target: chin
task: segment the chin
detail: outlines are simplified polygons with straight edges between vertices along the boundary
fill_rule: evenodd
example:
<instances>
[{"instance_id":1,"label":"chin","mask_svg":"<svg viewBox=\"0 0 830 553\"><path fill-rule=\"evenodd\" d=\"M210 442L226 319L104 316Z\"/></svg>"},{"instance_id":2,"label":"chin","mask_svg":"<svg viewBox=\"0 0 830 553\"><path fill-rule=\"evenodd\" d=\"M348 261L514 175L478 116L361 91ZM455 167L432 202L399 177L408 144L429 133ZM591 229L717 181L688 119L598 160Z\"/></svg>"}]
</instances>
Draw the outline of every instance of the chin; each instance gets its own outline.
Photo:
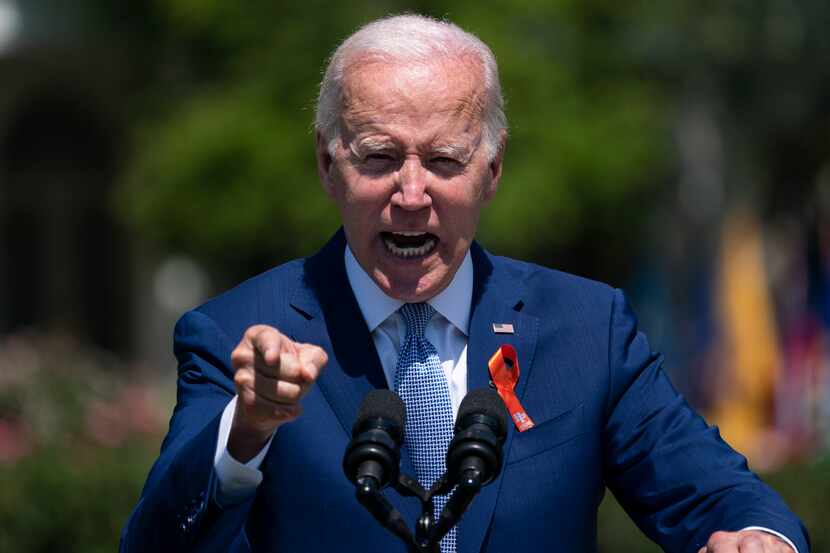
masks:
<instances>
[{"instance_id":1,"label":"chin","mask_svg":"<svg viewBox=\"0 0 830 553\"><path fill-rule=\"evenodd\" d=\"M375 280L382 290L391 297L409 303L423 302L427 301L442 291L448 282L437 281L428 274L422 276L416 280L404 278L392 278L387 274L381 274Z\"/></svg>"}]
</instances>

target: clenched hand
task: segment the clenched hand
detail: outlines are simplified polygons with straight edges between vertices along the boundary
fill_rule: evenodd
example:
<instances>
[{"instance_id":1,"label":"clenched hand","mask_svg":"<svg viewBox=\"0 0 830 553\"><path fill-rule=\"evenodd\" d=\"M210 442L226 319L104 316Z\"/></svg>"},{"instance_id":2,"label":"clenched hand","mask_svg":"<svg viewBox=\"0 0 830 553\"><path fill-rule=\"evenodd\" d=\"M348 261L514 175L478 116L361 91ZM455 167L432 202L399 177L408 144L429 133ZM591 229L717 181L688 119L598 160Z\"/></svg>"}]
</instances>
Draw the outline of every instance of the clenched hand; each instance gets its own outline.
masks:
<instances>
[{"instance_id":1,"label":"clenched hand","mask_svg":"<svg viewBox=\"0 0 830 553\"><path fill-rule=\"evenodd\" d=\"M785 542L774 535L766 532L755 530L748 530L739 532L716 532L711 535L707 545L699 549L698 553L795 553L793 549Z\"/></svg>"},{"instance_id":2,"label":"clenched hand","mask_svg":"<svg viewBox=\"0 0 830 553\"><path fill-rule=\"evenodd\" d=\"M275 328L265 325L256 325L247 329L240 342L231 354L231 362L235 372L234 380L238 396L234 418L228 442L228 452L240 462L246 462L257 454L277 427L298 417L301 413L300 401L318 377L328 358L324 350L315 345L295 342Z\"/></svg>"}]
</instances>

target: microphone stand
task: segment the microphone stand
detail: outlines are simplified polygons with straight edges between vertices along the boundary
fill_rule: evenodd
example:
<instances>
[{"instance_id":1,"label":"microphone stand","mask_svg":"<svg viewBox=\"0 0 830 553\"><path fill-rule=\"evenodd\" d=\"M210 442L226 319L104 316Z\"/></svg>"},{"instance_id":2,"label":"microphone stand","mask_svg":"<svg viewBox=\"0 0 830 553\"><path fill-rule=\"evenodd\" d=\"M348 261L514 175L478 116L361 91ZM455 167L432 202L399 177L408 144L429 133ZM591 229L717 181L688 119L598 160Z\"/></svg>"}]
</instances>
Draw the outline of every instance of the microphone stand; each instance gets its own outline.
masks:
<instances>
[{"instance_id":1,"label":"microphone stand","mask_svg":"<svg viewBox=\"0 0 830 553\"><path fill-rule=\"evenodd\" d=\"M422 512L415 525L415 534L407 545L412 553L440 553L440 546L438 541L432 541L430 533L434 525L432 515L434 506L433 499L435 486L428 491L414 478L405 474L401 473L393 488L403 497L416 497L421 501ZM438 481L440 482L446 477L444 476Z\"/></svg>"},{"instance_id":2,"label":"microphone stand","mask_svg":"<svg viewBox=\"0 0 830 553\"><path fill-rule=\"evenodd\" d=\"M381 525L389 530L406 544L413 543L413 537L402 516L381 493L377 480L371 477L366 477L357 480L355 495L357 499Z\"/></svg>"},{"instance_id":3,"label":"microphone stand","mask_svg":"<svg viewBox=\"0 0 830 553\"><path fill-rule=\"evenodd\" d=\"M439 516L438 520L433 524L429 531L429 540L439 543L449 530L458 523L474 498L479 492L484 484L482 479L483 467L481 460L476 458L471 465L463 470L458 482ZM438 488L438 495L449 493L451 487L445 476L438 482L443 484Z\"/></svg>"},{"instance_id":4,"label":"microphone stand","mask_svg":"<svg viewBox=\"0 0 830 553\"><path fill-rule=\"evenodd\" d=\"M416 497L421 501L422 513L416 523L414 536L407 526L402 516L380 492L377 480L372 477L360 478L356 484L356 498L382 526L388 529L406 545L409 553L440 553L440 541L452 527L457 524L473 499L479 492L483 484L482 478L484 463L477 459L464 469L458 483L454 488L446 473L429 490L425 490L417 480L400 472L392 487L403 497ZM434 503L433 497L446 494L453 493L436 521L433 516Z\"/></svg>"}]
</instances>

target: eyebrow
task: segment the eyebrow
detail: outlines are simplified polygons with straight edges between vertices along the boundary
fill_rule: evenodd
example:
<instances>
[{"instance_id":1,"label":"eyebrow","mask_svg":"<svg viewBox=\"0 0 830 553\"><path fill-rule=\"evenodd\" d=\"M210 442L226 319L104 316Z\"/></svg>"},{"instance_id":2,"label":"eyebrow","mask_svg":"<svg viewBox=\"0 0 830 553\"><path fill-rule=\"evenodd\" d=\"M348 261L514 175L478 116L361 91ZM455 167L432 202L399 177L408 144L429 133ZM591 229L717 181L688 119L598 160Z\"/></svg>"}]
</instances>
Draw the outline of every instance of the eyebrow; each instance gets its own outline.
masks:
<instances>
[{"instance_id":1,"label":"eyebrow","mask_svg":"<svg viewBox=\"0 0 830 553\"><path fill-rule=\"evenodd\" d=\"M476 144L454 143L442 144L433 146L431 150L432 154L452 159L464 165L468 164L472 158L476 150Z\"/></svg>"},{"instance_id":2,"label":"eyebrow","mask_svg":"<svg viewBox=\"0 0 830 553\"><path fill-rule=\"evenodd\" d=\"M456 144L446 144L444 145L436 146L432 148L432 152L454 158L459 158L464 160L471 155L470 147Z\"/></svg>"},{"instance_id":3,"label":"eyebrow","mask_svg":"<svg viewBox=\"0 0 830 553\"><path fill-rule=\"evenodd\" d=\"M390 138L384 137L370 136L353 141L349 146L350 150L358 158L362 153L383 151L396 147L396 142ZM468 145L450 143L430 146L428 151L432 154L454 158L466 163L472 156L475 148Z\"/></svg>"},{"instance_id":4,"label":"eyebrow","mask_svg":"<svg viewBox=\"0 0 830 553\"><path fill-rule=\"evenodd\" d=\"M388 138L381 138L370 136L358 140L352 143L353 147L361 149L375 150L388 148L394 145L394 142Z\"/></svg>"},{"instance_id":5,"label":"eyebrow","mask_svg":"<svg viewBox=\"0 0 830 553\"><path fill-rule=\"evenodd\" d=\"M361 153L372 152L387 150L394 146L394 142L387 138L382 138L370 136L352 142L349 144L349 148L355 157L361 157Z\"/></svg>"}]
</instances>

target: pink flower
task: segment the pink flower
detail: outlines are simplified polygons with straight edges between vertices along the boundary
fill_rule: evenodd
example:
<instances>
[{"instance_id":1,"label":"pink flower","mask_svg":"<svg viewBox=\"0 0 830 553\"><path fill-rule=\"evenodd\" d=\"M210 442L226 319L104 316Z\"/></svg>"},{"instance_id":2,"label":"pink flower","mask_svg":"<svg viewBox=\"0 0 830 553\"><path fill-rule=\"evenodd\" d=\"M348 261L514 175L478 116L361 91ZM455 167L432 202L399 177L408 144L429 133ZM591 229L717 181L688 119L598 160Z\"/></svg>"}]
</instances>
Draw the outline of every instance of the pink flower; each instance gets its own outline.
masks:
<instances>
[{"instance_id":1,"label":"pink flower","mask_svg":"<svg viewBox=\"0 0 830 553\"><path fill-rule=\"evenodd\" d=\"M159 409L153 400L153 395L148 388L137 385L129 385L118 392L115 398L107 401L99 400L92 401L87 405L86 420L86 431L93 440L102 445L110 447L116 447L123 444L133 434L153 434L161 429L163 419Z\"/></svg>"},{"instance_id":2,"label":"pink flower","mask_svg":"<svg viewBox=\"0 0 830 553\"><path fill-rule=\"evenodd\" d=\"M8 420L0 419L0 463L12 463L26 456L32 452L33 448L33 439L29 428L24 421L16 420Z\"/></svg>"}]
</instances>

